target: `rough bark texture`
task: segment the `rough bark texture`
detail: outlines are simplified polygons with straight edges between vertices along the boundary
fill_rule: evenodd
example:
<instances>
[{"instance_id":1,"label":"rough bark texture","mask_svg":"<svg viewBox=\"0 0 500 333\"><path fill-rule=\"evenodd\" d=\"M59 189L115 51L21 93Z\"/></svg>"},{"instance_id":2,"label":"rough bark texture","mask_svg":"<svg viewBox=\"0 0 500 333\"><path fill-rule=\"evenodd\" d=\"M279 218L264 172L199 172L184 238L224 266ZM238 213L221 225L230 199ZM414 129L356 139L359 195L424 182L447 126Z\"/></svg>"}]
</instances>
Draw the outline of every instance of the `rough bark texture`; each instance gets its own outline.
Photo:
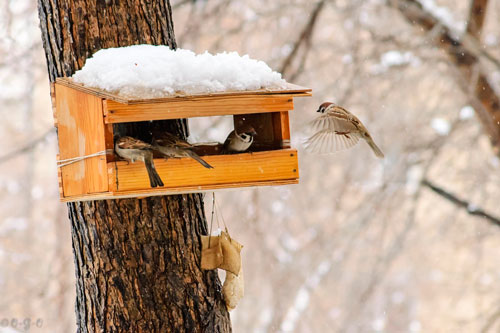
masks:
<instances>
[{"instance_id":1,"label":"rough bark texture","mask_svg":"<svg viewBox=\"0 0 500 333\"><path fill-rule=\"evenodd\" d=\"M221 287L215 271L204 272L200 268L200 235L207 233L202 197L199 193L190 195L155 197L137 199L95 201L68 204L76 269L76 313L79 332L227 332L231 331L229 316L220 292ZM161 44L176 47L169 1L128 0L124 1L112 0L39 0L39 17L49 74L51 82L61 76L70 76L84 65L86 59L99 49L137 44ZM186 136L186 127L182 121L163 121L152 124L147 122L122 126L117 131L147 139L153 126L162 128Z\"/></svg>"}]
</instances>

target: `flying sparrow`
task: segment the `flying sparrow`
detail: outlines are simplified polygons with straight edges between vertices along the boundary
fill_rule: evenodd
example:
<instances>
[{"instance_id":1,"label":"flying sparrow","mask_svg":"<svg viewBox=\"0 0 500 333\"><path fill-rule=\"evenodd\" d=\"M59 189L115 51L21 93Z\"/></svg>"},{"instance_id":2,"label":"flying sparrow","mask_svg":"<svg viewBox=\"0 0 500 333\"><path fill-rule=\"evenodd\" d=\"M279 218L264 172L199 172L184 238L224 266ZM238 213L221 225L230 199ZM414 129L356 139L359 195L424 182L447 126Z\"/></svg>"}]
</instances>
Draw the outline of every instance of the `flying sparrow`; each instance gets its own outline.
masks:
<instances>
[{"instance_id":1,"label":"flying sparrow","mask_svg":"<svg viewBox=\"0 0 500 333\"><path fill-rule=\"evenodd\" d=\"M152 188L159 186L164 186L164 185L154 166L153 157L152 147L151 145L140 140L129 136L124 136L116 140L115 145L115 151L118 155L124 159L133 163L136 161L140 161L144 162L148 173L150 184Z\"/></svg>"},{"instance_id":2,"label":"flying sparrow","mask_svg":"<svg viewBox=\"0 0 500 333\"><path fill-rule=\"evenodd\" d=\"M192 150L194 146L186 141L181 139L176 136L166 132L163 132L153 138L153 148L160 152L168 158L176 158L189 157L195 160L205 167L209 169L213 167L205 161L198 155L194 152Z\"/></svg>"},{"instance_id":3,"label":"flying sparrow","mask_svg":"<svg viewBox=\"0 0 500 333\"><path fill-rule=\"evenodd\" d=\"M366 128L357 117L342 107L330 102L326 102L321 104L317 111L323 114L312 122L312 127L318 131L306 141L306 147L309 151L319 153L332 153L332 152L350 148L358 143L359 139L364 139L378 158L383 158L384 154L374 142L371 136Z\"/></svg>"},{"instance_id":4,"label":"flying sparrow","mask_svg":"<svg viewBox=\"0 0 500 333\"><path fill-rule=\"evenodd\" d=\"M254 138L257 134L253 127L249 125L245 125L239 130L239 134L236 130L230 132L224 143L223 148L223 153L233 153L244 152L249 149L253 142Z\"/></svg>"}]
</instances>

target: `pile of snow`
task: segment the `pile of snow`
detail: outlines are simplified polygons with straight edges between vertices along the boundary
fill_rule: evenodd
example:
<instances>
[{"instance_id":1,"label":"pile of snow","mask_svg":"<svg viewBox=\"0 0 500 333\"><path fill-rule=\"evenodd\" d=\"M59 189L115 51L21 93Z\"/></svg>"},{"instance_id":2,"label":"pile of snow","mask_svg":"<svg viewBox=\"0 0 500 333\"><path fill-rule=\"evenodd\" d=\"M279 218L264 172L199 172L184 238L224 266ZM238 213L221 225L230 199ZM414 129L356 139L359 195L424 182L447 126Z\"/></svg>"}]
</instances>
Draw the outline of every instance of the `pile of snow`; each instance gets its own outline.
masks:
<instances>
[{"instance_id":1,"label":"pile of snow","mask_svg":"<svg viewBox=\"0 0 500 333\"><path fill-rule=\"evenodd\" d=\"M409 64L416 66L420 65L420 58L416 57L410 51L404 52L405 53L396 50L392 50L382 54L381 59L381 65L386 67L399 66Z\"/></svg>"},{"instance_id":2,"label":"pile of snow","mask_svg":"<svg viewBox=\"0 0 500 333\"><path fill-rule=\"evenodd\" d=\"M124 96L132 96L146 98L155 98L168 96L176 93L191 94L199 94L232 90L237 91L261 89L280 89L285 88L286 82L279 73L275 72L264 62L252 59L247 56L240 56L237 52L221 53L214 55L207 52L199 54L183 49L171 50L166 46L137 45L128 47L104 49L97 52L91 58L87 59L85 66L73 75L74 81L90 87L97 88Z\"/></svg>"},{"instance_id":3,"label":"pile of snow","mask_svg":"<svg viewBox=\"0 0 500 333\"><path fill-rule=\"evenodd\" d=\"M439 135L444 136L448 135L451 129L451 125L446 119L442 118L433 118L431 122L431 126Z\"/></svg>"},{"instance_id":4,"label":"pile of snow","mask_svg":"<svg viewBox=\"0 0 500 333\"><path fill-rule=\"evenodd\" d=\"M444 25L455 33L461 33L465 31L465 26L466 26L465 22L454 19L453 15L450 10L445 7L440 6L436 4L435 0L418 0L418 1L426 11L430 13Z\"/></svg>"},{"instance_id":5,"label":"pile of snow","mask_svg":"<svg viewBox=\"0 0 500 333\"><path fill-rule=\"evenodd\" d=\"M462 108L461 109L459 113L459 117L461 120L465 120L470 119L474 116L475 112L474 108L471 106L467 105Z\"/></svg>"},{"instance_id":6,"label":"pile of snow","mask_svg":"<svg viewBox=\"0 0 500 333\"><path fill-rule=\"evenodd\" d=\"M391 50L381 55L380 59L380 63L372 65L370 69L372 74L379 74L387 72L388 69L392 67L408 65L415 67L419 66L421 64L421 60L411 52L403 52L396 50Z\"/></svg>"}]
</instances>

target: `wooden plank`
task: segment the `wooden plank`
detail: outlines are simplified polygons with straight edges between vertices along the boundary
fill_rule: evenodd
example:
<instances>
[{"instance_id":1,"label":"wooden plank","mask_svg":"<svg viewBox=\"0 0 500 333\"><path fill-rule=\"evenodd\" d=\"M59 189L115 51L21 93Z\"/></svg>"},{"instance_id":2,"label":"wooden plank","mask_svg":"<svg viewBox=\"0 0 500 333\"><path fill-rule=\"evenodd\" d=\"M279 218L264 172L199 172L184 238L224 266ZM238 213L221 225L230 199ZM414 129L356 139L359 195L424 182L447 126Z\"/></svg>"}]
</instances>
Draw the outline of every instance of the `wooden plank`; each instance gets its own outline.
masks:
<instances>
[{"instance_id":1,"label":"wooden plank","mask_svg":"<svg viewBox=\"0 0 500 333\"><path fill-rule=\"evenodd\" d=\"M106 149L102 108L102 99L65 86L56 84L56 115L58 122L58 135L60 159L62 160L96 153ZM69 196L108 191L108 181L106 159L104 155L90 158L62 167L61 174L64 196Z\"/></svg>"},{"instance_id":2,"label":"wooden plank","mask_svg":"<svg viewBox=\"0 0 500 333\"><path fill-rule=\"evenodd\" d=\"M64 196L63 188L62 173L61 168L58 168L57 172L59 189L60 198L63 198ZM58 161L60 160L60 156L58 153L56 156L56 161Z\"/></svg>"},{"instance_id":3,"label":"wooden plank","mask_svg":"<svg viewBox=\"0 0 500 333\"><path fill-rule=\"evenodd\" d=\"M135 198L164 195L173 195L190 193L211 192L217 190L217 191L224 190L233 190L239 188L253 188L261 186L277 186L297 184L299 183L299 179L289 179L285 180L268 181L250 182L246 182L227 184L222 184L198 186L190 186L175 188L168 188L168 190L164 190L163 188L118 192L105 192L66 197L61 197L61 202L68 202L83 201L112 199L129 198Z\"/></svg>"},{"instance_id":4,"label":"wooden plank","mask_svg":"<svg viewBox=\"0 0 500 333\"><path fill-rule=\"evenodd\" d=\"M107 162L114 161L116 157L114 153L114 133L113 124L104 124L104 134L105 138L104 138L107 151L107 153L106 158Z\"/></svg>"},{"instance_id":5,"label":"wooden plank","mask_svg":"<svg viewBox=\"0 0 500 333\"><path fill-rule=\"evenodd\" d=\"M121 103L128 103L129 100L127 98L96 88L85 86L82 84L74 82L72 78L66 77L56 78L56 83L79 91L105 99L109 99L114 100Z\"/></svg>"},{"instance_id":6,"label":"wooden plank","mask_svg":"<svg viewBox=\"0 0 500 333\"><path fill-rule=\"evenodd\" d=\"M122 161L108 163L110 189L119 192L135 190L149 190L153 191L160 190L167 191L171 189L188 188L197 188L201 191L204 186L226 186L223 184L234 184L295 179L299 179L297 151L292 149L280 150L240 154L206 156L202 157L215 168L207 170L194 160L186 158L178 159L155 159L155 166L165 185L165 188L150 189L147 172L143 163L129 163Z\"/></svg>"},{"instance_id":7,"label":"wooden plank","mask_svg":"<svg viewBox=\"0 0 500 333\"><path fill-rule=\"evenodd\" d=\"M288 111L283 111L281 112L272 114L273 118L273 122L274 134L275 139L280 142L280 148L290 148L291 145L290 140L289 114Z\"/></svg>"},{"instance_id":8,"label":"wooden plank","mask_svg":"<svg viewBox=\"0 0 500 333\"><path fill-rule=\"evenodd\" d=\"M293 110L293 98L288 96L274 95L246 95L244 96L234 96L212 97L196 98L180 101L172 101L163 103L137 104L132 105L119 103L111 100L105 100L104 105L105 123L117 123L141 121L211 116L215 116L256 113L263 113L288 110Z\"/></svg>"},{"instance_id":9,"label":"wooden plank","mask_svg":"<svg viewBox=\"0 0 500 333\"><path fill-rule=\"evenodd\" d=\"M140 104L145 103L149 104L154 103L162 103L174 100L181 100L193 98L204 98L213 97L232 96L253 95L286 94L290 96L300 97L305 96L311 96L312 89L288 83L285 89L264 89L240 91L227 91L208 93L203 93L190 95L179 93L163 98L143 99L142 98L122 96L117 94L96 88L90 87L74 82L72 78L64 77L55 79L57 83L66 86L79 90L86 93L124 104Z\"/></svg>"},{"instance_id":10,"label":"wooden plank","mask_svg":"<svg viewBox=\"0 0 500 333\"><path fill-rule=\"evenodd\" d=\"M254 139L254 142L251 148L252 151L256 151L274 149L285 149L290 148L290 135L288 111L277 112L262 114L256 114L234 115L234 127L237 129L241 128L244 124L250 124L255 129L258 134Z\"/></svg>"},{"instance_id":11,"label":"wooden plank","mask_svg":"<svg viewBox=\"0 0 500 333\"><path fill-rule=\"evenodd\" d=\"M254 114L234 115L234 128L238 131L244 125L250 125L254 128L258 135L254 137L254 141L250 149L252 151L257 151L275 149L279 149L281 148L278 141L275 140L274 134L273 113L258 114Z\"/></svg>"},{"instance_id":12,"label":"wooden plank","mask_svg":"<svg viewBox=\"0 0 500 333\"><path fill-rule=\"evenodd\" d=\"M56 104L55 89L55 83L51 83L50 86L51 105L52 109L54 125L54 127L58 128L57 127L56 108Z\"/></svg>"}]
</instances>

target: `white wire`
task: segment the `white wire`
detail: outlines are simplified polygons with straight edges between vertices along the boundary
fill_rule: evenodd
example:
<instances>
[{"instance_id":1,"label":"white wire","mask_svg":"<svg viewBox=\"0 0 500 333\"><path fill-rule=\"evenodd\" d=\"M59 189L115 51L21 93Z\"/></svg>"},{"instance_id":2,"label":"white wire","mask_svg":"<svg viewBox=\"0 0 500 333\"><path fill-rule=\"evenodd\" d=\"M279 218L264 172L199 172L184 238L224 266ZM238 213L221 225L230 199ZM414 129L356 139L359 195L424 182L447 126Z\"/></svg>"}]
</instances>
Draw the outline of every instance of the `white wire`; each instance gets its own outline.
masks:
<instances>
[{"instance_id":1,"label":"white wire","mask_svg":"<svg viewBox=\"0 0 500 333\"><path fill-rule=\"evenodd\" d=\"M88 158L104 155L105 155L109 152L107 151L113 151L111 149L108 149L101 151L91 154L78 157L70 158L57 161L57 166L60 168L64 166L66 166L76 162L82 161Z\"/></svg>"}]
</instances>

